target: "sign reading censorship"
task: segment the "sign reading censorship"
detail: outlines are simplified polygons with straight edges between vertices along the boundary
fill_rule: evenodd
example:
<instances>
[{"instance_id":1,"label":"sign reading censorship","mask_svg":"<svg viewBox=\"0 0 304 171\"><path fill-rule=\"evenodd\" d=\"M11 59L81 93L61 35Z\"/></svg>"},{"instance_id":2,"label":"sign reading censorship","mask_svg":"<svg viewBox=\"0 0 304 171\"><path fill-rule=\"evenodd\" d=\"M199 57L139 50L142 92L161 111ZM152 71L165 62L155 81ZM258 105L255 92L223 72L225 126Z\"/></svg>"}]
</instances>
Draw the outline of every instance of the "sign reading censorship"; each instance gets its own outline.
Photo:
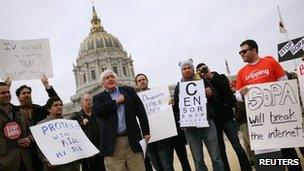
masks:
<instances>
[{"instance_id":1,"label":"sign reading censorship","mask_svg":"<svg viewBox=\"0 0 304 171\"><path fill-rule=\"evenodd\" d=\"M51 61L49 41L48 39L38 39L36 40L26 40L22 41L4 40L0 40L0 56L1 60L0 67L0 78L4 79L9 76L14 80L21 80L40 79L44 74L49 78L53 76L52 64Z\"/></svg>"},{"instance_id":2,"label":"sign reading censorship","mask_svg":"<svg viewBox=\"0 0 304 171\"><path fill-rule=\"evenodd\" d=\"M93 145L84 133L81 128L77 121L73 120L61 119L56 119L30 127L32 133L37 144L39 148L49 161L53 165L59 165L68 163L73 161L92 156L99 153L98 149Z\"/></svg>"},{"instance_id":3,"label":"sign reading censorship","mask_svg":"<svg viewBox=\"0 0 304 171\"><path fill-rule=\"evenodd\" d=\"M207 111L206 107L207 101L205 91L204 83L201 79L201 81L180 82L179 97L180 122L180 126L183 127L209 127L209 126L207 118Z\"/></svg>"},{"instance_id":4,"label":"sign reading censorship","mask_svg":"<svg viewBox=\"0 0 304 171\"><path fill-rule=\"evenodd\" d=\"M267 83L248 86L249 90L245 97L246 110L247 114L247 119L249 130L249 137L252 150L259 150L294 147L300 147L304 146L304 141L302 127L302 116L301 112L298 92L298 88L296 80Z\"/></svg>"},{"instance_id":5,"label":"sign reading censorship","mask_svg":"<svg viewBox=\"0 0 304 171\"><path fill-rule=\"evenodd\" d=\"M177 135L177 133L174 116L173 112L172 107L169 103L170 97L169 91L167 87L160 87L162 88L152 89L138 93L138 95L140 98L145 108L148 117L150 130L151 138L149 141L149 143L157 141Z\"/></svg>"}]
</instances>

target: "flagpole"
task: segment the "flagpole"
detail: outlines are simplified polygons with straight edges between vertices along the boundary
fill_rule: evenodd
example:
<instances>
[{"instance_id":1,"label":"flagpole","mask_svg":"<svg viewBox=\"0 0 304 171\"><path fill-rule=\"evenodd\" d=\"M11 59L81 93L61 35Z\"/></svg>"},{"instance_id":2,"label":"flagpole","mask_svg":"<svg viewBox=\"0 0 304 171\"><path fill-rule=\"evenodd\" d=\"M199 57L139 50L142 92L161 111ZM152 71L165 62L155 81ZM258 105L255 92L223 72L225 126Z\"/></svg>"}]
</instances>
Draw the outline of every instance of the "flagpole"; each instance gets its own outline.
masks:
<instances>
[{"instance_id":1,"label":"flagpole","mask_svg":"<svg viewBox=\"0 0 304 171\"><path fill-rule=\"evenodd\" d=\"M229 82L233 81L232 80L231 75L228 63L226 59L225 59L226 73L227 71Z\"/></svg>"},{"instance_id":2,"label":"flagpole","mask_svg":"<svg viewBox=\"0 0 304 171\"><path fill-rule=\"evenodd\" d=\"M285 29L285 25L284 25L280 10L279 5L277 5L278 12L279 16L279 18L280 22L279 20L280 33L285 33L287 40L288 43L290 41L288 33L286 27ZM293 59L295 69L296 71L297 66L296 59Z\"/></svg>"},{"instance_id":3,"label":"flagpole","mask_svg":"<svg viewBox=\"0 0 304 171\"><path fill-rule=\"evenodd\" d=\"M280 24L282 24L284 30L282 32L281 28L280 31L281 33L285 33L287 40L288 41L290 41L288 33L286 27L285 29L285 25L284 25L280 10L279 5L277 7L280 21Z\"/></svg>"}]
</instances>

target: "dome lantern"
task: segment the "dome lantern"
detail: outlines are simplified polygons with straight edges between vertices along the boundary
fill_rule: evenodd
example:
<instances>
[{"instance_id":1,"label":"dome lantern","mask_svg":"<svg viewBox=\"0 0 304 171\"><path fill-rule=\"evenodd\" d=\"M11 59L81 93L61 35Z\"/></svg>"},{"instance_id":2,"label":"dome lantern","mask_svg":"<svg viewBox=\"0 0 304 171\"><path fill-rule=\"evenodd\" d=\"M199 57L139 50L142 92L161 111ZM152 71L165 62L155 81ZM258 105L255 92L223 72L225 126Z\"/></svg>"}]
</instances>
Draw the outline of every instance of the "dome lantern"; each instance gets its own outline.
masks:
<instances>
[{"instance_id":1,"label":"dome lantern","mask_svg":"<svg viewBox=\"0 0 304 171\"><path fill-rule=\"evenodd\" d=\"M95 10L95 8L93 5L93 12L92 17L93 15L91 22L92 26L91 24L91 29L89 30L91 30L90 34L94 33L95 32L104 31L104 30L99 18L98 18L97 14Z\"/></svg>"}]
</instances>

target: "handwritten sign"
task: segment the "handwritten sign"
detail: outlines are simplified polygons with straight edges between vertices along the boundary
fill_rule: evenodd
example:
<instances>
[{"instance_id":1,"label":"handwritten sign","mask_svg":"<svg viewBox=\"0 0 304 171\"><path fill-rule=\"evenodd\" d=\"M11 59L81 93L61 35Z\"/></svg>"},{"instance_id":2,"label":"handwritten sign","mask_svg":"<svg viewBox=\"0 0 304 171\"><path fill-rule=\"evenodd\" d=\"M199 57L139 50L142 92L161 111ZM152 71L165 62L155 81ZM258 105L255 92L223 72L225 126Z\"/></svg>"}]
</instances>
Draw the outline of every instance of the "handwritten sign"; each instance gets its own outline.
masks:
<instances>
[{"instance_id":1,"label":"handwritten sign","mask_svg":"<svg viewBox=\"0 0 304 171\"><path fill-rule=\"evenodd\" d=\"M169 105L170 96L169 92L168 87L160 87L162 88L158 88L152 89L138 93L138 95L140 98L146 110L149 122L151 138L149 141L149 143L157 141L177 135L177 133L174 116L173 112L172 107L173 106Z\"/></svg>"},{"instance_id":2,"label":"handwritten sign","mask_svg":"<svg viewBox=\"0 0 304 171\"><path fill-rule=\"evenodd\" d=\"M300 93L302 101L303 104L304 102L304 62L302 62L297 68L297 72L299 85L300 89Z\"/></svg>"},{"instance_id":3,"label":"handwritten sign","mask_svg":"<svg viewBox=\"0 0 304 171\"><path fill-rule=\"evenodd\" d=\"M59 165L69 163L73 161L92 156L99 153L98 149L93 145L84 133L81 128L77 121L64 119L55 119L35 126L29 127L39 148L49 161L53 165Z\"/></svg>"},{"instance_id":4,"label":"handwritten sign","mask_svg":"<svg viewBox=\"0 0 304 171\"><path fill-rule=\"evenodd\" d=\"M40 79L44 74L49 78L53 76L52 64L51 59L50 52L49 39L38 39L36 40L26 40L22 41L4 40L0 40L0 56L1 60L0 67L0 77L4 80L8 75L14 80L19 80Z\"/></svg>"},{"instance_id":5,"label":"handwritten sign","mask_svg":"<svg viewBox=\"0 0 304 171\"><path fill-rule=\"evenodd\" d=\"M268 83L248 86L249 90L245 97L246 108L250 142L252 150L260 150L280 148L299 147L304 146L304 141L302 127L302 118L299 100L298 87L295 79L287 81Z\"/></svg>"},{"instance_id":6,"label":"handwritten sign","mask_svg":"<svg viewBox=\"0 0 304 171\"><path fill-rule=\"evenodd\" d=\"M180 92L179 97L180 122L180 126L183 127L209 127L208 121L207 118L207 111L206 107L207 101L205 93L204 81L190 81L188 82L181 82L179 92Z\"/></svg>"}]
</instances>

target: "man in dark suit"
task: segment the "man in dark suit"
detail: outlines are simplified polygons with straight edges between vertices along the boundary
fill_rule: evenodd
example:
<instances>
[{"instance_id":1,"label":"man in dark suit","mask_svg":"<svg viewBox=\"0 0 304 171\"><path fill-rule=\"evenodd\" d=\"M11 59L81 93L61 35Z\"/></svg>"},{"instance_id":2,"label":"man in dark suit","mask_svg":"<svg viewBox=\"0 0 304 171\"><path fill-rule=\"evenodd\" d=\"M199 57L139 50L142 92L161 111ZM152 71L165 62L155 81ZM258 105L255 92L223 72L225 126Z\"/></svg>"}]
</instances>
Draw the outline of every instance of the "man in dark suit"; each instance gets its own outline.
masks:
<instances>
[{"instance_id":1,"label":"man in dark suit","mask_svg":"<svg viewBox=\"0 0 304 171\"><path fill-rule=\"evenodd\" d=\"M143 136L147 143L150 138L149 126L147 116L143 104L132 87L124 86L117 86L117 76L112 70L105 70L100 76L101 85L106 89L104 91L98 94L93 97L93 113L100 118L102 122L100 148L101 146L101 152L104 156L104 161L106 170L113 170L118 171L122 170L139 171L144 171L145 169L144 160L141 147L139 143ZM139 127L136 117L138 118L141 127ZM142 131L141 135L140 129Z\"/></svg>"}]
</instances>

